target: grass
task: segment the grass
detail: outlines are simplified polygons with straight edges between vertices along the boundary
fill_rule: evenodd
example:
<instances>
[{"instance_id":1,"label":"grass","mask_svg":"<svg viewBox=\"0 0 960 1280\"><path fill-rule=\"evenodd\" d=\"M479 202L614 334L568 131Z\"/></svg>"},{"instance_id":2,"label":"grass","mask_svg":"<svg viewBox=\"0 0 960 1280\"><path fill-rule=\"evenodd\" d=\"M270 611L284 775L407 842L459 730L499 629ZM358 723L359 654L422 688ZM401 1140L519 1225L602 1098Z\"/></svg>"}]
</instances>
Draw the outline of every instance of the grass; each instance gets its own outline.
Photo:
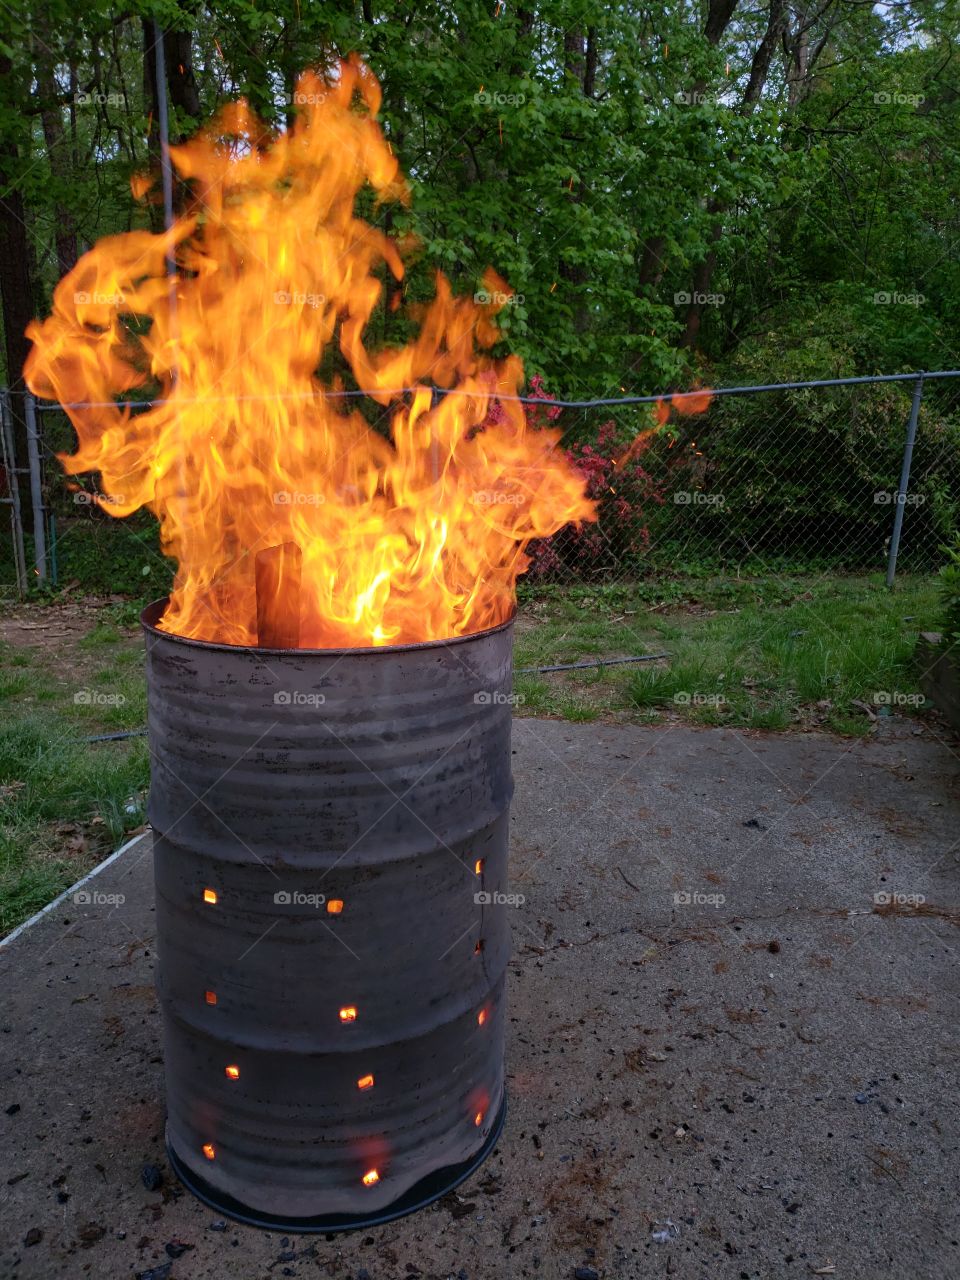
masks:
<instances>
[{"instance_id":1,"label":"grass","mask_svg":"<svg viewBox=\"0 0 960 1280\"><path fill-rule=\"evenodd\" d=\"M149 768L145 738L95 744L83 741L87 736L140 727L145 721L145 695L140 650L115 627L99 625L65 649L0 645L0 933L6 932L52 899L120 844L126 835L143 824Z\"/></svg>"},{"instance_id":2,"label":"grass","mask_svg":"<svg viewBox=\"0 0 960 1280\"><path fill-rule=\"evenodd\" d=\"M936 626L936 578L904 576L891 595L879 579L798 576L732 579L702 574L651 582L588 587L523 589L517 624L516 669L666 652L670 658L647 664L551 674L516 675L521 714L557 716L576 721L608 719L642 724L673 720L758 729L821 728L845 734L867 733L873 723L861 704L873 705L877 693L913 694L917 687L910 661L917 632ZM144 738L92 744L82 740L90 735L140 728L146 719L142 645L136 626L142 600L118 598L88 611L63 641L54 637L71 611L70 597L48 596L29 609L31 643L0 643L0 933L7 931L69 886L143 823L149 761Z\"/></svg>"},{"instance_id":3,"label":"grass","mask_svg":"<svg viewBox=\"0 0 960 1280\"><path fill-rule=\"evenodd\" d=\"M669 652L669 660L593 671L517 677L523 712L583 720L609 716L652 722L670 714L696 723L780 730L795 725L826 728L842 734L866 734L874 723L864 707L882 704L884 693L915 694L918 687L911 660L917 632L935 626L937 606L935 578L902 578L895 593L888 593L880 579L853 578L674 581L660 591L650 585L531 594L518 624L517 668L536 667L593 658Z\"/></svg>"}]
</instances>

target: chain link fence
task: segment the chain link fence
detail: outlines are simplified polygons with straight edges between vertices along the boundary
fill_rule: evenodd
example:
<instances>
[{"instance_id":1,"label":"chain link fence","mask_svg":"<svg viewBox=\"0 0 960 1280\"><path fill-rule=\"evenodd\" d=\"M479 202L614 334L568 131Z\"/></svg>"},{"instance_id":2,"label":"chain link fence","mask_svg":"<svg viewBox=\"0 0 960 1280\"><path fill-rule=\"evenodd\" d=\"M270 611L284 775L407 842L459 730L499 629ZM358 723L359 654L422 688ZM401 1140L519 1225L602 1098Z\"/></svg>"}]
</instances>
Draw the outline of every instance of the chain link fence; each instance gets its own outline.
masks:
<instances>
[{"instance_id":1,"label":"chain link fence","mask_svg":"<svg viewBox=\"0 0 960 1280\"><path fill-rule=\"evenodd\" d=\"M888 573L935 571L943 561L942 546L960 526L960 382L945 374L920 378L823 384L789 384L767 389L733 389L714 395L704 409L698 397L653 405L630 404L561 409L552 424L562 429L564 445L590 477L590 494L599 502L597 524L567 529L533 547L529 581L575 582L706 571L747 576L776 572Z\"/></svg>"},{"instance_id":2,"label":"chain link fence","mask_svg":"<svg viewBox=\"0 0 960 1280\"><path fill-rule=\"evenodd\" d=\"M525 398L531 423L560 429L562 446L587 476L590 494L598 503L598 520L530 546L529 585L628 581L656 575L713 573L755 578L774 573L879 573L935 571L943 561L942 547L960 527L960 373L946 372L729 389L717 392L572 403L537 396ZM73 450L73 430L60 406L29 403L34 430L30 459L13 461L10 403L6 398L6 447L0 479L0 585L8 596L43 577L60 584L76 579L87 589L123 595L164 594L170 586L172 566L160 552L154 519L143 512L118 522L99 505L95 477L65 477L54 455ZM16 513L30 510L43 538L24 538L26 574L20 564Z\"/></svg>"}]
</instances>

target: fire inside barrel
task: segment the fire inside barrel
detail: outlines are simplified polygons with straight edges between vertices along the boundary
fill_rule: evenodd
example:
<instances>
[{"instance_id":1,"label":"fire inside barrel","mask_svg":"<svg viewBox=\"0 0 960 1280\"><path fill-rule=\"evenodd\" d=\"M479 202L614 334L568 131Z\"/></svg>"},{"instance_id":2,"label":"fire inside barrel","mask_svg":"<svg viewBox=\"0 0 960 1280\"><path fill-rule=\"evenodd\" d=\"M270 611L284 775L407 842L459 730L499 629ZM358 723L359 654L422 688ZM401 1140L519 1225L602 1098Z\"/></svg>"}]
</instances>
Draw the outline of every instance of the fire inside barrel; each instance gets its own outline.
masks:
<instances>
[{"instance_id":1,"label":"fire inside barrel","mask_svg":"<svg viewBox=\"0 0 960 1280\"><path fill-rule=\"evenodd\" d=\"M103 239L56 287L51 317L28 330L34 344L25 372L32 391L62 401L77 431L78 449L62 461L69 473L99 471L103 510L120 517L145 506L159 516L164 550L178 562L174 588L160 628L180 636L241 645L258 643L258 553L286 546L298 551L273 568L298 574L297 643L307 647L375 646L451 638L498 625L509 617L527 542L594 515L583 478L558 447L558 431L529 428L516 396L524 374L519 359L488 354L499 335L492 307L458 296L439 274L432 303L405 307L403 255L413 248L357 216L356 198L403 202L407 197L396 159L377 122L380 87L362 64L350 61L329 82L306 74L294 95L302 110L293 128L272 138L243 103L232 105L193 140L171 149L172 161L190 191L189 205L165 236L136 231ZM385 305L403 310L418 332L405 346L377 346L366 334L383 330ZM382 433L344 391L366 393L390 427ZM508 287L490 276L489 293L506 298ZM172 287L165 272L170 253L178 267ZM117 396L150 402L132 407ZM323 382L319 369L340 370Z\"/></svg>"}]
</instances>

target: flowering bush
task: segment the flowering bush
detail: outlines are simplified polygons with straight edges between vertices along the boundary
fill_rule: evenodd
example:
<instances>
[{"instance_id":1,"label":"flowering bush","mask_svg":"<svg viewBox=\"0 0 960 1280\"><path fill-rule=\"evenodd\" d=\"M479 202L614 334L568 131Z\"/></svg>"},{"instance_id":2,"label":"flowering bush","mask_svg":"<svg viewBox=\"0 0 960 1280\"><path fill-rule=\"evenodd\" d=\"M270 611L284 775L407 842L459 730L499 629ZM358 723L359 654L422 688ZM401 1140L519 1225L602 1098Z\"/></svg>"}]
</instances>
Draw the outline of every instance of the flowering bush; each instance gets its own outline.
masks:
<instances>
[{"instance_id":1,"label":"flowering bush","mask_svg":"<svg viewBox=\"0 0 960 1280\"><path fill-rule=\"evenodd\" d=\"M601 424L594 444L577 443L566 449L567 457L587 479L587 495L597 502L597 522L565 526L550 538L533 542L528 549L531 562L526 576L541 581L571 576L587 577L624 569L649 543L649 531L643 514L650 504L663 505L664 490L643 467L639 459L646 441L624 439L613 420ZM527 405L527 420L534 428L556 424L563 411L555 405ZM538 374L531 381L529 395L534 400L550 400Z\"/></svg>"}]
</instances>

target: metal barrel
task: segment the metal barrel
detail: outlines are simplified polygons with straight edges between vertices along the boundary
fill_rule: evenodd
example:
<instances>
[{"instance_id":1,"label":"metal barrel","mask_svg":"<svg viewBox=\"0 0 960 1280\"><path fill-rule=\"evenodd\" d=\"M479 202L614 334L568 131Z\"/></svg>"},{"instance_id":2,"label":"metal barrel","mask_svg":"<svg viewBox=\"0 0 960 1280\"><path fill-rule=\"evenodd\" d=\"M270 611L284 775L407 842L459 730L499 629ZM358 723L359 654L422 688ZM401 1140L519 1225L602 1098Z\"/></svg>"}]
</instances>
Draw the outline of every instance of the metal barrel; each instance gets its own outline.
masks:
<instances>
[{"instance_id":1,"label":"metal barrel","mask_svg":"<svg viewBox=\"0 0 960 1280\"><path fill-rule=\"evenodd\" d=\"M164 600L145 609L151 786L148 817L154 830L159 997L163 1014L169 1153L179 1175L202 1199L245 1221L295 1230L328 1230L386 1220L433 1200L475 1168L497 1140L504 1109L504 982L510 942L505 907L511 768L512 621L473 636L423 644L337 651L259 649L192 641L158 630Z\"/></svg>"}]
</instances>

